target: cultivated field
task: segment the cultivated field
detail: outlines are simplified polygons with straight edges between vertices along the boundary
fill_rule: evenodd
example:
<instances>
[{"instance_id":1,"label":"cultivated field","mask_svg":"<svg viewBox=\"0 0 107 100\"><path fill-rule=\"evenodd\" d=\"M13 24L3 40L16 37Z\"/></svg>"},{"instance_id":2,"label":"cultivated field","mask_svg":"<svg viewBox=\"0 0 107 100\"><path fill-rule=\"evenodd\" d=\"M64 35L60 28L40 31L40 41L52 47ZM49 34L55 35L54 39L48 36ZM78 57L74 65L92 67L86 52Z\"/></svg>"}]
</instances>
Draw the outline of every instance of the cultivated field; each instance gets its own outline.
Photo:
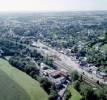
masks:
<instances>
[{"instance_id":1,"label":"cultivated field","mask_svg":"<svg viewBox=\"0 0 107 100\"><path fill-rule=\"evenodd\" d=\"M34 80L23 72L22 72L15 68L10 65L6 60L0 59L0 100L46 100L48 99L48 95L45 92L40 86L38 82Z\"/></svg>"}]
</instances>

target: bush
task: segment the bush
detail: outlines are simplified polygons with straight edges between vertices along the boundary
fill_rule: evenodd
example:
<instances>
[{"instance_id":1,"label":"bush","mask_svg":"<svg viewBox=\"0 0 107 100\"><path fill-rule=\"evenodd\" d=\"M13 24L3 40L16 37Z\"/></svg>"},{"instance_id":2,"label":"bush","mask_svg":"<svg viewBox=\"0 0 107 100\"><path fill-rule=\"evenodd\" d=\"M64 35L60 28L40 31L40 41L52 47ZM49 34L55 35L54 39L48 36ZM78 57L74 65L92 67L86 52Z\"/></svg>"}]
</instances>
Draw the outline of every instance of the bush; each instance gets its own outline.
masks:
<instances>
[{"instance_id":1,"label":"bush","mask_svg":"<svg viewBox=\"0 0 107 100\"><path fill-rule=\"evenodd\" d=\"M40 86L49 94L50 94L50 89L52 85L52 83L46 78L41 78L40 82Z\"/></svg>"},{"instance_id":2,"label":"bush","mask_svg":"<svg viewBox=\"0 0 107 100\"><path fill-rule=\"evenodd\" d=\"M73 71L71 74L71 77L73 81L75 81L79 79L79 75L77 71Z\"/></svg>"},{"instance_id":3,"label":"bush","mask_svg":"<svg viewBox=\"0 0 107 100\"><path fill-rule=\"evenodd\" d=\"M52 89L51 89L49 97L49 100L57 100L58 95L57 92L58 91L56 91Z\"/></svg>"},{"instance_id":4,"label":"bush","mask_svg":"<svg viewBox=\"0 0 107 100\"><path fill-rule=\"evenodd\" d=\"M106 98L105 93L103 89L97 89L99 90L95 91L96 100L107 100L107 96Z\"/></svg>"},{"instance_id":5,"label":"bush","mask_svg":"<svg viewBox=\"0 0 107 100\"><path fill-rule=\"evenodd\" d=\"M68 99L72 97L70 96L72 96L70 91L68 90L67 89L65 96L64 95L64 100L70 100Z\"/></svg>"},{"instance_id":6,"label":"bush","mask_svg":"<svg viewBox=\"0 0 107 100\"><path fill-rule=\"evenodd\" d=\"M80 91L80 82L78 81L76 81L74 85L74 88L78 91Z\"/></svg>"}]
</instances>

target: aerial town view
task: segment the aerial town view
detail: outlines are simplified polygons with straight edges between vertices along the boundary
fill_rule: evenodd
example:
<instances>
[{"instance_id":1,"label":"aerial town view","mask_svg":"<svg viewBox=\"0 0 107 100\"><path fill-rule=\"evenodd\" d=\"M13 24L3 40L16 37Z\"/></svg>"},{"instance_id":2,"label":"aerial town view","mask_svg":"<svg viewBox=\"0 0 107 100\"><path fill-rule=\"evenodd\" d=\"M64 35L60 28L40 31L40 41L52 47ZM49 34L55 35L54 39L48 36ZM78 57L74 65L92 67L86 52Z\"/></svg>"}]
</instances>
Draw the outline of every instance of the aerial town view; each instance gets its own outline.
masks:
<instances>
[{"instance_id":1,"label":"aerial town view","mask_svg":"<svg viewBox=\"0 0 107 100\"><path fill-rule=\"evenodd\" d=\"M0 100L107 100L107 0L0 0Z\"/></svg>"}]
</instances>

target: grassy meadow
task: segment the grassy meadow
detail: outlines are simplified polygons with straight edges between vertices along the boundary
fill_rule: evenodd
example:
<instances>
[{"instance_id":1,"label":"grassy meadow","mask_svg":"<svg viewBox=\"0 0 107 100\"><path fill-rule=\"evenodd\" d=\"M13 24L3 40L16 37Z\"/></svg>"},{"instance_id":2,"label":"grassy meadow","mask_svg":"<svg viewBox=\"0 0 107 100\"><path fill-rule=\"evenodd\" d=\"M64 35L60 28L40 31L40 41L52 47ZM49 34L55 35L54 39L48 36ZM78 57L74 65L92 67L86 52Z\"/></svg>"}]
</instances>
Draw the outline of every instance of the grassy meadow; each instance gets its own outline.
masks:
<instances>
[{"instance_id":1,"label":"grassy meadow","mask_svg":"<svg viewBox=\"0 0 107 100\"><path fill-rule=\"evenodd\" d=\"M23 72L22 72L19 70L11 66L6 60L2 59L0 59L0 92L1 90L0 95L0 100L48 100L48 96L44 90L40 87L40 85L37 81L33 80L33 79Z\"/></svg>"}]
</instances>

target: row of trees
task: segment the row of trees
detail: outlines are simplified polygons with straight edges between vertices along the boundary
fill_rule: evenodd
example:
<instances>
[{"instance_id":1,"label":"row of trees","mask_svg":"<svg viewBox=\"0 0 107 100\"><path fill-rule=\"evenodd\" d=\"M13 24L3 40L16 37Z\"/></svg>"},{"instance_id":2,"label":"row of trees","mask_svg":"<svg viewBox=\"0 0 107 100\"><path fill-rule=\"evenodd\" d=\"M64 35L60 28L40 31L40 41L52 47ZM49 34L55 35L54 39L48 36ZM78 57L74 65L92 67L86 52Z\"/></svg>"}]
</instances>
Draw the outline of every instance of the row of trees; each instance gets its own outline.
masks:
<instances>
[{"instance_id":1,"label":"row of trees","mask_svg":"<svg viewBox=\"0 0 107 100\"><path fill-rule=\"evenodd\" d=\"M32 61L28 58L20 56L14 56L10 58L9 61L10 64L24 72L25 72L31 76L32 77L34 77L37 78L35 77L39 75L39 70L36 65L35 63L31 62Z\"/></svg>"}]
</instances>

